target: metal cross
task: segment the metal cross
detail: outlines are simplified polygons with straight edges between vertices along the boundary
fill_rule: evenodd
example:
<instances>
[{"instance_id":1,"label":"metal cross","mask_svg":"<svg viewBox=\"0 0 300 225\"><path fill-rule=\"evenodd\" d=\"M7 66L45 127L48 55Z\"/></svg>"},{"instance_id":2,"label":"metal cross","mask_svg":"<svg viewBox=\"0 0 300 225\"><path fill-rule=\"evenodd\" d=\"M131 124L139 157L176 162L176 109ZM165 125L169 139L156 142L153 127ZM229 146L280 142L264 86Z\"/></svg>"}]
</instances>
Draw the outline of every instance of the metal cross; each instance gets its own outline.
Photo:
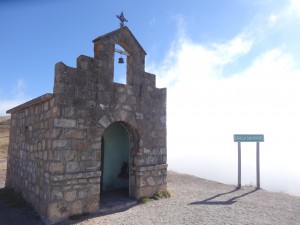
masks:
<instances>
[{"instance_id":1,"label":"metal cross","mask_svg":"<svg viewBox=\"0 0 300 225\"><path fill-rule=\"evenodd\" d=\"M123 27L124 26L124 22L128 22L128 21L124 16L123 10L120 15L116 15L116 16L120 21L119 25L120 23L120 27Z\"/></svg>"}]
</instances>

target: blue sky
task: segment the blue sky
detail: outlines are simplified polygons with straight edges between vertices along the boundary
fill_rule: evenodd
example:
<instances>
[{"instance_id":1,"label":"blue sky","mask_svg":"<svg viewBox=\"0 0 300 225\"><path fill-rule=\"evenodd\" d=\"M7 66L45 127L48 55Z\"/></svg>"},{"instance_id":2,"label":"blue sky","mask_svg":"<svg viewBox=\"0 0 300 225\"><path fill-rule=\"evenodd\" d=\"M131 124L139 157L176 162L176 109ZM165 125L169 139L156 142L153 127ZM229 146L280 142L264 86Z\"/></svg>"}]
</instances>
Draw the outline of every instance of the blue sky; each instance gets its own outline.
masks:
<instances>
[{"instance_id":1,"label":"blue sky","mask_svg":"<svg viewBox=\"0 0 300 225\"><path fill-rule=\"evenodd\" d=\"M115 15L123 10L129 21L128 25L148 54L147 61L148 65L153 64L159 65L173 46L171 45L183 29L188 39L208 46L217 43L223 43L233 38L245 29L256 28L256 23L261 24L266 18L287 5L286 1L279 1L275 4L271 1L248 1L242 0L220 1L188 1L176 0L171 2L167 1L154 1L140 2L131 0L123 1L113 1L109 3L99 0L60 0L30 0L26 1L14 0L1 0L0 5L0 25L1 29L0 42L0 77L6 81L0 83L0 100L20 100L29 99L41 94L52 91L53 79L53 70L55 62L62 61L71 66L75 66L76 57L82 54L93 56L92 40L96 37L119 27ZM237 69L243 68L255 56L256 52L266 47L266 45L283 44L280 36L297 45L298 50L297 38L292 34L298 31L281 28L293 33L286 37L275 29L271 44L269 39L262 41L246 56L224 68L224 76L232 73ZM5 111L2 106L0 111L1 115Z\"/></svg>"},{"instance_id":2,"label":"blue sky","mask_svg":"<svg viewBox=\"0 0 300 225\"><path fill-rule=\"evenodd\" d=\"M27 0L1 0L0 5L0 115L5 115L5 110L45 93L52 93L55 63L61 61L70 66L75 66L76 59L80 54L93 56L93 48L92 39L118 28L118 21L115 16L123 10L128 21L128 26L147 53L146 62L146 70L157 75L157 86L168 88L168 158L169 168L228 183L236 183L236 145L232 137L234 133L264 133L266 141L262 145L262 168L261 183L263 188L300 195L300 167L298 162L300 158L300 108L299 104L300 94L300 2L296 0L233 0L223 1L211 0L135 1L69 0ZM245 144L243 155L243 184L255 184L255 146Z\"/></svg>"}]
</instances>

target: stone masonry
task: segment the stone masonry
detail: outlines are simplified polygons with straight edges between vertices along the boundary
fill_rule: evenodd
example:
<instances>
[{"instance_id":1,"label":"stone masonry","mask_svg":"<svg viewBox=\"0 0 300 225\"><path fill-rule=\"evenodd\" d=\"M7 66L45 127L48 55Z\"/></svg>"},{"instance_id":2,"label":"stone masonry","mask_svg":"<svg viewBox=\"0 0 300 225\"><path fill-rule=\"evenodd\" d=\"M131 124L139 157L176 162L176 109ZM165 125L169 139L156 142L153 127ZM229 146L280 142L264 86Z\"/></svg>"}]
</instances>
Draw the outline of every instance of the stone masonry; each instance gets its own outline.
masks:
<instances>
[{"instance_id":1,"label":"stone masonry","mask_svg":"<svg viewBox=\"0 0 300 225\"><path fill-rule=\"evenodd\" d=\"M166 158L167 153L166 140L166 89L156 88L155 75L145 72L145 57L146 53L127 27L123 27L94 40L94 57L80 55L77 59L77 68L72 68L59 61L55 66L54 94L46 94L7 111L11 116L11 125L6 186L14 188L17 192L21 192L24 198L31 203L47 224L53 224L63 220L73 215L97 211L101 205L100 196L102 136L104 130L113 123L122 123L128 132L130 149L129 158L129 196L137 198L145 196L151 196L158 191L165 190L167 185L166 178L167 169ZM127 67L126 84L113 83L114 69L114 53L116 44L120 45L127 52Z\"/></svg>"}]
</instances>

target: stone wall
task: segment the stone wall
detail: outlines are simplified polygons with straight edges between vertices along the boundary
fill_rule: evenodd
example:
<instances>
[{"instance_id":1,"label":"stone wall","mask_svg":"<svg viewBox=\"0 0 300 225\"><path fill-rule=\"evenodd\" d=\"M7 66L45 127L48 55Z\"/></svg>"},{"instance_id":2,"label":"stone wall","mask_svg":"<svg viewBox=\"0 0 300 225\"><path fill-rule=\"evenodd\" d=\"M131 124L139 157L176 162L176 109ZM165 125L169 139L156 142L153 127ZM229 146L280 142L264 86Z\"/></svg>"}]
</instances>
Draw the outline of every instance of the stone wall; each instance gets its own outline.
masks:
<instances>
[{"instance_id":1,"label":"stone wall","mask_svg":"<svg viewBox=\"0 0 300 225\"><path fill-rule=\"evenodd\" d=\"M159 191L166 189L167 154L166 139L166 89L157 89L155 82L155 76L144 71L144 59L146 54L127 27L124 27L94 40L95 48L95 57L78 56L76 68L70 67L61 62L55 65L54 93L17 107L9 111L12 115L12 128L10 137L7 185L21 191L26 199L33 204L47 223L56 223L70 216L98 210L101 204L100 199L101 163L101 148L102 134L107 127L116 122L121 123L125 126L129 134L130 148L129 164L130 170L129 186L130 196L137 198L145 196L150 196ZM113 83L114 59L114 44L120 44L128 53L127 62L127 84Z\"/></svg>"},{"instance_id":2,"label":"stone wall","mask_svg":"<svg viewBox=\"0 0 300 225\"><path fill-rule=\"evenodd\" d=\"M54 159L52 153L51 155L53 131L52 118L54 110L54 100L51 95L44 99L41 97L35 100L39 103L32 105L28 104L29 106L12 114L11 117L10 142L8 152L8 158L6 186L14 188L17 192L22 192L24 198L35 206L36 210L41 214L45 214L46 208L44 203L47 202L47 196L49 189L46 183L45 173L48 169L50 165L50 161Z\"/></svg>"}]
</instances>

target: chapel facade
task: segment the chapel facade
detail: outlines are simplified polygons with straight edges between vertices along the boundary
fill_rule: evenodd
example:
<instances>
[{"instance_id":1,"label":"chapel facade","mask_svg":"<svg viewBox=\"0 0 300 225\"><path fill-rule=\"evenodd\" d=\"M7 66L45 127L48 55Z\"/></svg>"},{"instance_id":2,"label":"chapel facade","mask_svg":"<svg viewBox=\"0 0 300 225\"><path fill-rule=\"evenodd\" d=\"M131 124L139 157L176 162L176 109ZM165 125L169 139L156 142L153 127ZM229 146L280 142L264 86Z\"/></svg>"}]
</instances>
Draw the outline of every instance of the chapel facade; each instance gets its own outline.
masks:
<instances>
[{"instance_id":1,"label":"chapel facade","mask_svg":"<svg viewBox=\"0 0 300 225\"><path fill-rule=\"evenodd\" d=\"M100 195L107 190L124 189L128 190L128 196L138 199L145 196L151 196L157 192L167 188L166 105L166 88L156 88L155 75L145 72L145 59L146 53L127 26L125 26L99 37L94 40L94 58L82 55L77 58L77 65L75 69L60 62L55 65L55 75L53 92L41 96L7 111L11 116L11 127L8 154L6 186L14 188L16 192L21 192L24 198L30 202L46 223L53 224L75 215L97 211L101 206ZM122 46L126 56L126 84L114 83L115 58L116 45Z\"/></svg>"}]
</instances>

